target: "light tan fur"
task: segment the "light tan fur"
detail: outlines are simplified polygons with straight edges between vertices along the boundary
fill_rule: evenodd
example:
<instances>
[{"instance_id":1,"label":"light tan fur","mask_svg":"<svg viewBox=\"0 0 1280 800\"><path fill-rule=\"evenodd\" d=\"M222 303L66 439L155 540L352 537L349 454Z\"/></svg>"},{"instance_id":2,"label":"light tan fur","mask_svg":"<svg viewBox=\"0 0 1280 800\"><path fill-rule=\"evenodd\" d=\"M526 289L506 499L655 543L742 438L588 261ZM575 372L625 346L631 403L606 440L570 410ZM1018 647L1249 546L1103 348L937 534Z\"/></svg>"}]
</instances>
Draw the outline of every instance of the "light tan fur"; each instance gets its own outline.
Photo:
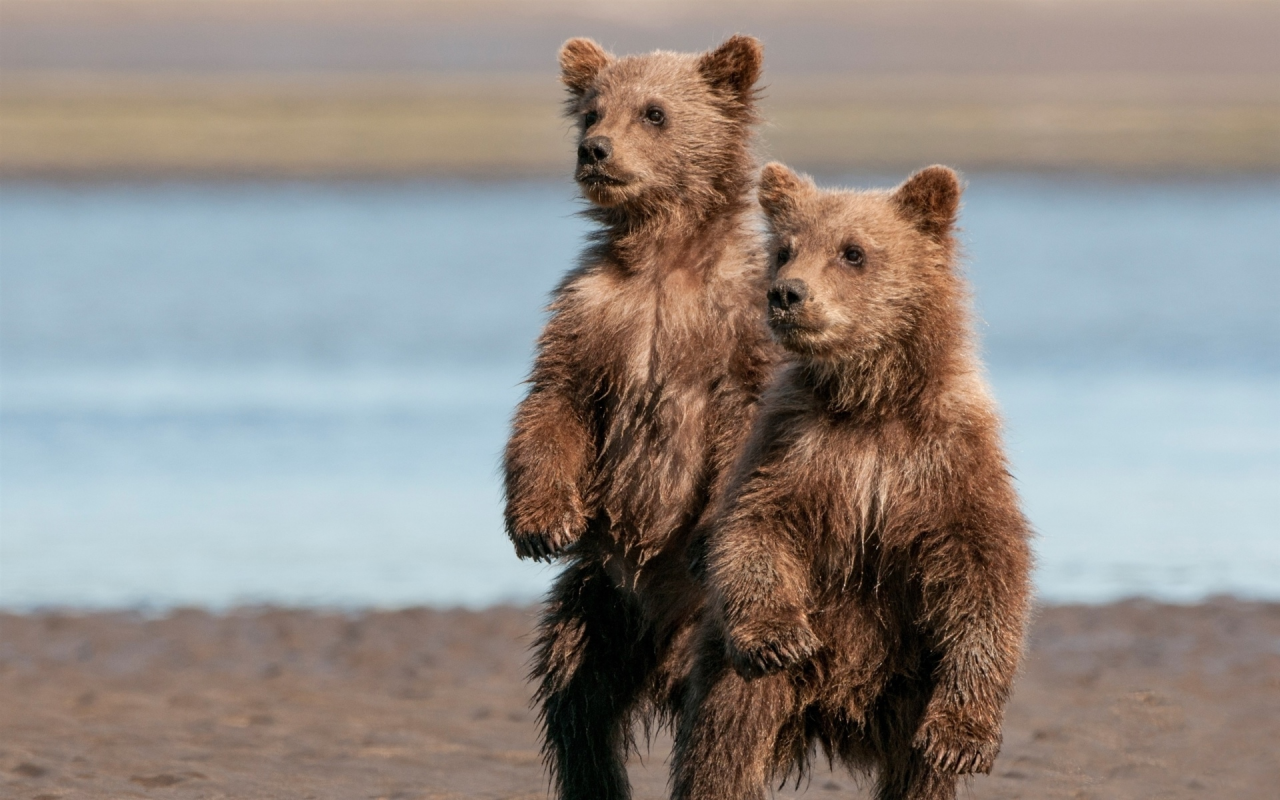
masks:
<instances>
[{"instance_id":1,"label":"light tan fur","mask_svg":"<svg viewBox=\"0 0 1280 800\"><path fill-rule=\"evenodd\" d=\"M767 280L764 255L753 222L754 165L750 147L755 82L760 72L761 46L749 37L735 37L705 54L658 53L617 59L587 39L570 40L561 51L562 78L570 93L567 111L579 125L579 162L575 177L592 206L585 214L598 225L578 268L569 273L554 295L525 398L516 413L506 455L506 528L520 556L564 560L539 628L534 668L544 729L544 751L561 798L628 798L625 756L633 721L672 717L682 708L695 626L705 595L688 569L693 532L739 450L776 353L762 318Z\"/></svg>"},{"instance_id":2,"label":"light tan fur","mask_svg":"<svg viewBox=\"0 0 1280 800\"><path fill-rule=\"evenodd\" d=\"M684 800L739 800L763 797L767 780L804 767L814 744L855 770L876 770L880 800L951 800L960 774L989 771L999 748L1002 712L1018 665L1030 595L1029 535L1001 448L998 416L985 386L971 341L964 284L956 264L953 231L961 190L957 175L942 166L922 170L892 192L824 192L779 164L763 170L759 196L771 226L775 281L770 293L770 325L792 358L765 395L752 434L710 526L706 575L713 596L687 712L677 738L675 796Z\"/></svg>"}]
</instances>

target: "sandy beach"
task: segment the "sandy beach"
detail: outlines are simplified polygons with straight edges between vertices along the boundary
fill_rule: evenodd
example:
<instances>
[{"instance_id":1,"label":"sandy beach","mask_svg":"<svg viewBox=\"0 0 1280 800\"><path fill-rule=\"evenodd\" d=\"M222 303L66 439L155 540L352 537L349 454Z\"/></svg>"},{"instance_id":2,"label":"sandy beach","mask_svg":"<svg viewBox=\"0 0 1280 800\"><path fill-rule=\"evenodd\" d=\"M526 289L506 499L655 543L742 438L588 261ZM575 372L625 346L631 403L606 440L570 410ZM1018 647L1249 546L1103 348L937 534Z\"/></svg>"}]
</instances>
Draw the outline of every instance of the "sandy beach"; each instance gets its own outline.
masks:
<instances>
[{"instance_id":1,"label":"sandy beach","mask_svg":"<svg viewBox=\"0 0 1280 800\"><path fill-rule=\"evenodd\" d=\"M479 612L418 610L354 613L246 608L221 615L190 609L152 618L132 612L0 615L0 794L21 799L158 797L175 798L541 798L547 795L524 673L533 608L498 608ZM972 779L962 796L973 798L1269 798L1280 778L1274 747L1280 736L1280 605L1221 599L1193 607L1135 601L1096 607L1050 607L1038 611L1025 668L1008 712L1004 749L991 776ZM667 740L661 736L632 765L637 798L665 798ZM808 797L865 796L849 774L819 772L801 788Z\"/></svg>"}]
</instances>

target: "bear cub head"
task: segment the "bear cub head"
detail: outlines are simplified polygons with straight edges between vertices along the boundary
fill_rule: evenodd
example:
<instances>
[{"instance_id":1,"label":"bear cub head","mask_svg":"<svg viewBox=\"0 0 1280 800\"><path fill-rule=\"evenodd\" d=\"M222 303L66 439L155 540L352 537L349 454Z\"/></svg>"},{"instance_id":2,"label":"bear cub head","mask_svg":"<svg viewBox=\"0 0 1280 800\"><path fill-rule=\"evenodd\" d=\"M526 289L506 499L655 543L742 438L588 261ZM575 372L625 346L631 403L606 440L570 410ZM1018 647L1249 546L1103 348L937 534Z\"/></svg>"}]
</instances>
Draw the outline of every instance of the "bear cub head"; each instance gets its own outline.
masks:
<instances>
[{"instance_id":1,"label":"bear cub head","mask_svg":"<svg viewBox=\"0 0 1280 800\"><path fill-rule=\"evenodd\" d=\"M688 205L712 207L742 195L749 189L752 165L749 150L750 126L755 120L753 87L762 69L762 47L755 38L735 35L713 50L699 55L663 52L616 58L590 39L574 38L564 44L560 53L561 79L570 93L566 113L578 123L578 144L575 177L586 198L600 207L634 213Z\"/></svg>"},{"instance_id":2,"label":"bear cub head","mask_svg":"<svg viewBox=\"0 0 1280 800\"><path fill-rule=\"evenodd\" d=\"M767 165L760 174L759 199L768 223L771 241L773 283L768 293L768 322L777 340L803 363L844 369L856 363L871 368L924 358L929 351L953 342L962 322L959 303L964 291L952 263L955 248L953 232L962 189L957 173L944 166L931 166L916 173L894 190L840 191L818 189L812 181L777 163Z\"/></svg>"}]
</instances>

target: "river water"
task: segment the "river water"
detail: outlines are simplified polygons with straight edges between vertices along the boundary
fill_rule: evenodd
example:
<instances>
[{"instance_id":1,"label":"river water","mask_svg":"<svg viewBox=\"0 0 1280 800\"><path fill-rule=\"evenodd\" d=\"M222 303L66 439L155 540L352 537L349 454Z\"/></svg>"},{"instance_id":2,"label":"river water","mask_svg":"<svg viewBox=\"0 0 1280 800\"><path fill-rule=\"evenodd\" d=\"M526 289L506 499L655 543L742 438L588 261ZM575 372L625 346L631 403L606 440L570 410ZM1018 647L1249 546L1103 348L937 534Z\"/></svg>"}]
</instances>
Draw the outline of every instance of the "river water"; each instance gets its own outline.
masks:
<instances>
[{"instance_id":1,"label":"river water","mask_svg":"<svg viewBox=\"0 0 1280 800\"><path fill-rule=\"evenodd\" d=\"M553 570L515 560L501 529L498 459L550 289L575 258L585 231L570 184L542 183L7 185L0 187L0 607L225 606L248 602L346 606L471 605L534 599L546 587ZM1038 590L1043 600L1094 602L1135 595L1189 601L1220 593L1280 599L1280 181L1122 181L973 174L961 223L991 381L1005 414L1014 473L1037 532Z\"/></svg>"}]
</instances>

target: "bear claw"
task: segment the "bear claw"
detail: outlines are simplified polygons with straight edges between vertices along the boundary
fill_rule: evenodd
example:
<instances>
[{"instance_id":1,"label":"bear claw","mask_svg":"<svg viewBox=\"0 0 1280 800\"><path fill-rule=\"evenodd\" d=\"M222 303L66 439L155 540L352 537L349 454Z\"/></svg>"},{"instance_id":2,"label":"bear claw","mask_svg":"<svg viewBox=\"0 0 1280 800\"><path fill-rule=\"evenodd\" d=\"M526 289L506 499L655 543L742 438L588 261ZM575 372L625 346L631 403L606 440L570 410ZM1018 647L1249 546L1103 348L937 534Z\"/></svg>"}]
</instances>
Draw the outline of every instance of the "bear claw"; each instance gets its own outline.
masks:
<instances>
[{"instance_id":1,"label":"bear claw","mask_svg":"<svg viewBox=\"0 0 1280 800\"><path fill-rule=\"evenodd\" d=\"M767 640L748 645L737 643L731 646L731 657L735 670L743 677L749 680L769 675L789 668L809 658L822 645L808 625L801 623L788 627L785 631Z\"/></svg>"},{"instance_id":2,"label":"bear claw","mask_svg":"<svg viewBox=\"0 0 1280 800\"><path fill-rule=\"evenodd\" d=\"M942 772L961 775L978 773L985 774L990 772L1000 748L999 737L992 738L949 734L933 726L927 726L917 736L915 744L936 769Z\"/></svg>"},{"instance_id":3,"label":"bear claw","mask_svg":"<svg viewBox=\"0 0 1280 800\"><path fill-rule=\"evenodd\" d=\"M522 559L530 559L537 561L552 562L572 545L578 537L566 527L558 533L533 533L515 534L511 536L518 557Z\"/></svg>"}]
</instances>

